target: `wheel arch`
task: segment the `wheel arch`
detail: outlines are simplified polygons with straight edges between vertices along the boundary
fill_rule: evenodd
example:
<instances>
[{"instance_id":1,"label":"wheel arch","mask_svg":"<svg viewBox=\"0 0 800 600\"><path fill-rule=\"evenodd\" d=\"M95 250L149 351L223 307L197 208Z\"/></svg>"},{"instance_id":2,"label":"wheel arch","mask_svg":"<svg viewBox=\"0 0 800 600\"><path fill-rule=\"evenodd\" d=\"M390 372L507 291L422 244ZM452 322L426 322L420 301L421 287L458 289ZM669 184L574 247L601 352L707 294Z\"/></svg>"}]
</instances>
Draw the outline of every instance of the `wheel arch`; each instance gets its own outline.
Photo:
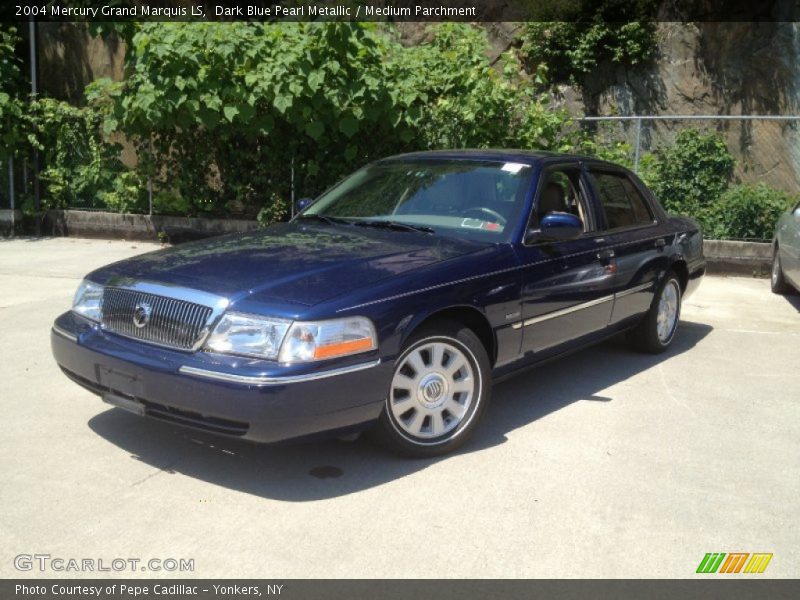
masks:
<instances>
[{"instance_id":1,"label":"wheel arch","mask_svg":"<svg viewBox=\"0 0 800 600\"><path fill-rule=\"evenodd\" d=\"M679 256L674 259L670 266L670 270L674 271L677 275L681 286L681 293L685 292L687 288L689 279L689 274L687 262L683 257Z\"/></svg>"},{"instance_id":2,"label":"wheel arch","mask_svg":"<svg viewBox=\"0 0 800 600\"><path fill-rule=\"evenodd\" d=\"M491 364L493 367L496 360L497 352L497 342L495 333L486 315L480 310L474 306L468 305L457 305L437 309L417 318L405 331L400 345L405 345L411 335L419 329L439 320L446 320L458 322L471 329L477 336L485 348Z\"/></svg>"}]
</instances>

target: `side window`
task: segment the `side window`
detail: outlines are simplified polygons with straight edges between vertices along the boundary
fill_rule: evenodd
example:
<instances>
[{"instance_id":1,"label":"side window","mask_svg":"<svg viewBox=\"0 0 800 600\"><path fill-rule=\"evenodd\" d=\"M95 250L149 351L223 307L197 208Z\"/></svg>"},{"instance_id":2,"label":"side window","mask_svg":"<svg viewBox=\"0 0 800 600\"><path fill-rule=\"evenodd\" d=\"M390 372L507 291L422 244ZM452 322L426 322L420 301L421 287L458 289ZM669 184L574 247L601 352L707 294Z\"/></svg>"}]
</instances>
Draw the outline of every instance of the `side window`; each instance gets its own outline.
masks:
<instances>
[{"instance_id":1,"label":"side window","mask_svg":"<svg viewBox=\"0 0 800 600\"><path fill-rule=\"evenodd\" d=\"M608 229L615 229L647 224L653 222L653 216L644 198L628 177L619 173L592 172L591 176L599 197L606 219Z\"/></svg>"},{"instance_id":2,"label":"side window","mask_svg":"<svg viewBox=\"0 0 800 600\"><path fill-rule=\"evenodd\" d=\"M583 224L585 233L590 230L589 216L587 208L588 204L583 188L580 182L580 170L576 168L555 169L544 173L544 185L540 187L536 201L535 209L528 227L537 228L542 218L549 212L565 212L573 214L579 217Z\"/></svg>"}]
</instances>

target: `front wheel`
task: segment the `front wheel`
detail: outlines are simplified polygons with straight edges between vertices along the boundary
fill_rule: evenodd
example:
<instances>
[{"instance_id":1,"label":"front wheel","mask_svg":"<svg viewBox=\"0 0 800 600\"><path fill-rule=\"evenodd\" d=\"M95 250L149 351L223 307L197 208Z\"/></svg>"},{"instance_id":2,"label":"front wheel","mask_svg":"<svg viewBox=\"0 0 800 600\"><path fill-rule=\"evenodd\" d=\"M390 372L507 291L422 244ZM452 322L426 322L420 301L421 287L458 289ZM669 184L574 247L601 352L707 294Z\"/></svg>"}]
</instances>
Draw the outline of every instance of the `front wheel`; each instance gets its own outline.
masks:
<instances>
[{"instance_id":1,"label":"front wheel","mask_svg":"<svg viewBox=\"0 0 800 600\"><path fill-rule=\"evenodd\" d=\"M398 358L384 408L375 431L379 441L393 451L412 457L430 457L451 452L463 444L471 434L488 404L491 391L491 368L486 349L472 330L457 323L441 321L413 335Z\"/></svg>"},{"instance_id":2,"label":"front wheel","mask_svg":"<svg viewBox=\"0 0 800 600\"><path fill-rule=\"evenodd\" d=\"M658 288L650 308L641 323L628 335L633 346L638 350L655 354L663 352L668 348L674 337L679 322L681 306L681 285L675 273L670 271Z\"/></svg>"}]
</instances>

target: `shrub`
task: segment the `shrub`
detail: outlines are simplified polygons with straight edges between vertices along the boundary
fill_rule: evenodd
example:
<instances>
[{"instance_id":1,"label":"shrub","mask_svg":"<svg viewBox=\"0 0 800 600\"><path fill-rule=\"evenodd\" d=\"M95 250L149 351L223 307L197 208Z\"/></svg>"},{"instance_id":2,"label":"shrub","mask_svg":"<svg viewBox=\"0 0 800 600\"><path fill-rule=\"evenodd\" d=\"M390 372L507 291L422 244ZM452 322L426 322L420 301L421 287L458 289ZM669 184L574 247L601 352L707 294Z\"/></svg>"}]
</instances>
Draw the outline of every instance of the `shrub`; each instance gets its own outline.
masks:
<instances>
[{"instance_id":1,"label":"shrub","mask_svg":"<svg viewBox=\"0 0 800 600\"><path fill-rule=\"evenodd\" d=\"M673 144L656 150L654 158L649 158L644 163L643 178L649 184L668 212L688 215L698 219L702 224L706 222L710 209L726 189L732 177L735 162L723 139L715 133L703 133L694 129L684 129L677 135Z\"/></svg>"},{"instance_id":2,"label":"shrub","mask_svg":"<svg viewBox=\"0 0 800 600\"><path fill-rule=\"evenodd\" d=\"M429 30L435 35L429 42L411 48L389 47L390 73L408 99L407 107L403 108L410 131L411 146L417 149L434 149L482 147L511 147L562 150L575 149L580 138L579 128L570 126L566 109L553 109L548 94L542 93L545 71L540 72L532 81L519 81L517 59L509 52L500 57L502 70L494 68L487 58L488 44L485 28L465 24L443 23Z\"/></svg>"},{"instance_id":3,"label":"shrub","mask_svg":"<svg viewBox=\"0 0 800 600\"><path fill-rule=\"evenodd\" d=\"M708 237L724 239L770 240L773 236L775 224L782 213L797 202L798 198L782 190L771 188L762 182L755 184L744 184L735 186L726 191L712 208L707 219Z\"/></svg>"},{"instance_id":4,"label":"shrub","mask_svg":"<svg viewBox=\"0 0 800 600\"><path fill-rule=\"evenodd\" d=\"M680 131L672 145L657 149L655 153L644 156L640 164L641 176L659 198L668 212L690 216L699 221L705 238L765 240L771 239L777 218L797 199L786 192L771 188L763 183L738 185L730 187L735 161L721 137L714 133L703 133L694 129Z\"/></svg>"},{"instance_id":5,"label":"shrub","mask_svg":"<svg viewBox=\"0 0 800 600\"><path fill-rule=\"evenodd\" d=\"M629 1L584 0L572 4L558 5L557 12L551 17L558 20L530 22L526 25L521 36L522 44L521 53L528 67L533 70L546 64L554 83L581 84L587 75L604 63L618 64L627 67L635 67L653 58L657 50L654 21L636 21L648 12L657 9L656 3L650 0Z\"/></svg>"},{"instance_id":6,"label":"shrub","mask_svg":"<svg viewBox=\"0 0 800 600\"><path fill-rule=\"evenodd\" d=\"M519 97L517 89L504 76L493 69L486 57L488 43L484 30L470 25L445 23L429 29L435 36L428 42L412 48L392 47L389 54L392 76L407 96L406 114L412 127L409 138L417 149L480 147L503 145L511 132L511 123L520 115L514 100Z\"/></svg>"},{"instance_id":7,"label":"shrub","mask_svg":"<svg viewBox=\"0 0 800 600\"><path fill-rule=\"evenodd\" d=\"M30 143L39 149L43 167L40 173L42 185L42 209L71 207L102 208L107 204L127 211L141 206L141 188L133 182L135 176L127 172L119 159L120 147L106 141L100 130L101 116L90 108L79 108L62 101L45 98L32 103L27 107L28 115L32 128ZM32 200L28 199L25 209L30 213Z\"/></svg>"},{"instance_id":8,"label":"shrub","mask_svg":"<svg viewBox=\"0 0 800 600\"><path fill-rule=\"evenodd\" d=\"M76 206L98 208L115 202L128 211L139 190L130 184L133 174L127 173L119 158L119 146L109 143L100 132L101 115L91 108L79 108L62 101L46 98L32 100L27 93L20 69L21 61L16 53L20 40L15 27L0 23L0 161L11 155L19 157L31 154L34 149L39 150L42 209ZM22 209L29 214L34 213L34 201L28 192L20 195Z\"/></svg>"}]
</instances>

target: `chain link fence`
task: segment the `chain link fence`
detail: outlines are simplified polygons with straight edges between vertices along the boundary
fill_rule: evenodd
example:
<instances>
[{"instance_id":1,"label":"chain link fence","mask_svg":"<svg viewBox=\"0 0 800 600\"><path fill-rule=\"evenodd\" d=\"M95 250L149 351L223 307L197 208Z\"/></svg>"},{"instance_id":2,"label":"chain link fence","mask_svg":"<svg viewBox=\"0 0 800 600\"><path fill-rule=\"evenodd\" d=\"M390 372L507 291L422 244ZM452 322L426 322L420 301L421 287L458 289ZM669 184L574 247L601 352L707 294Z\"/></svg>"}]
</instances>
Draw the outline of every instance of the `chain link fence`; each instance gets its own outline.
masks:
<instances>
[{"instance_id":1,"label":"chain link fence","mask_svg":"<svg viewBox=\"0 0 800 600\"><path fill-rule=\"evenodd\" d=\"M575 121L593 129L599 144L624 143L629 150L629 161L635 171L640 173L648 157L659 149L673 145L678 134L685 129L693 128L705 131L713 131L722 136L736 161L735 180L748 183L761 181L772 187L794 194L800 193L800 115L637 115L633 116L597 116L575 117ZM21 208L27 199L29 204L34 194L31 161L22 156L0 162L0 209ZM103 210L94 199L88 199L69 208L83 210Z\"/></svg>"},{"instance_id":2,"label":"chain link fence","mask_svg":"<svg viewBox=\"0 0 800 600\"><path fill-rule=\"evenodd\" d=\"M678 134L688 128L715 132L722 137L736 161L735 180L747 183L762 181L768 185L792 194L800 193L800 115L637 115L633 116L595 116L579 117L574 120L596 129L598 141L605 144L624 143L630 148L630 161L635 171L640 172L642 168L643 158L659 149L673 145Z\"/></svg>"}]
</instances>

